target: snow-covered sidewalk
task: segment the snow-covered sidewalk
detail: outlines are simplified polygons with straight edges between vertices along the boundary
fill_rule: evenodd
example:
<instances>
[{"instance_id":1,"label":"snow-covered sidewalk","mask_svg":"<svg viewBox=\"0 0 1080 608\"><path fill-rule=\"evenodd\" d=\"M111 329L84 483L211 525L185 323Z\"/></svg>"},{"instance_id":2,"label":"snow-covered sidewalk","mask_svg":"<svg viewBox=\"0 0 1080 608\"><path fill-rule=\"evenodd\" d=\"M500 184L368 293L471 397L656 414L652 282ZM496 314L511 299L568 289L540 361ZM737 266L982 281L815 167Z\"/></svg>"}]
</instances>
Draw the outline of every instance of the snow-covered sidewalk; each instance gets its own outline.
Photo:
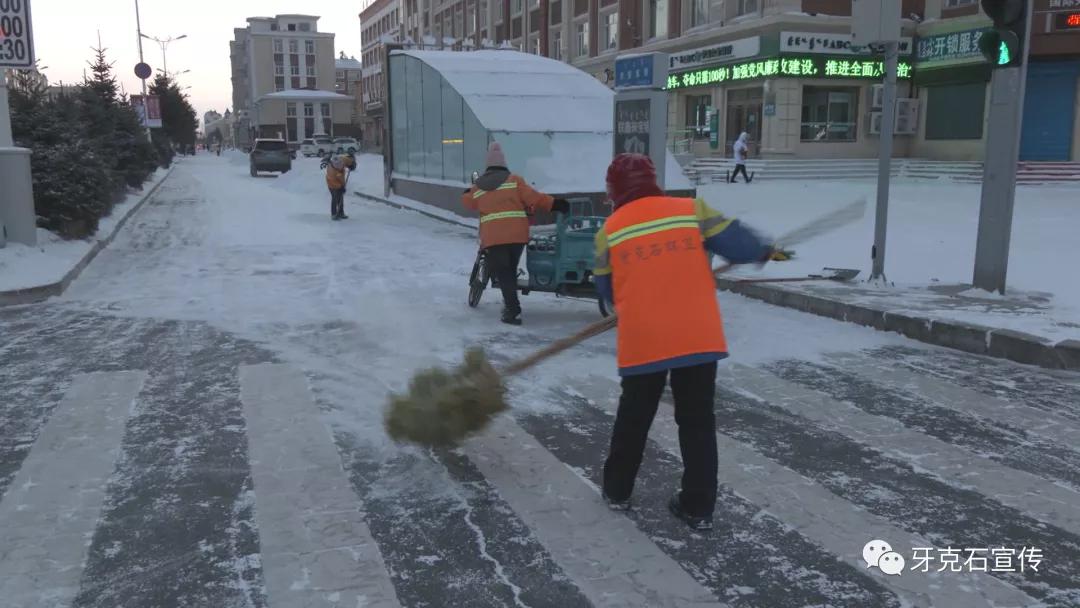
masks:
<instances>
[{"instance_id":1,"label":"snow-covered sidewalk","mask_svg":"<svg viewBox=\"0 0 1080 608\"><path fill-rule=\"evenodd\" d=\"M130 193L119 204L115 205L110 215L100 220L97 233L88 239L65 240L50 231L38 228L37 233L37 246L31 247L18 243L8 242L6 247L0 249L0 293L35 289L59 283L86 258L99 242L109 240L120 225L139 204L147 198L169 173L169 169L158 169L140 191Z\"/></svg>"}]
</instances>

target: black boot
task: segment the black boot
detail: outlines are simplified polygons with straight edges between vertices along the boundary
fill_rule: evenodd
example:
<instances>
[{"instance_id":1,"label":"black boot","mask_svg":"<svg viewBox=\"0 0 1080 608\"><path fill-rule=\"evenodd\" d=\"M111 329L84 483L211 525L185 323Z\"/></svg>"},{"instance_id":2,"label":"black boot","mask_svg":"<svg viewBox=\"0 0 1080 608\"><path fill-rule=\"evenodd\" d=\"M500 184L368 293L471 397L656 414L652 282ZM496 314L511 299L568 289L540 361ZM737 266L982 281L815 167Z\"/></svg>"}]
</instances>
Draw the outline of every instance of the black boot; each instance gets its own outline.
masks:
<instances>
[{"instance_id":1,"label":"black boot","mask_svg":"<svg viewBox=\"0 0 1080 608\"><path fill-rule=\"evenodd\" d=\"M521 325L522 323L520 310L516 311L506 308L504 308L502 312L501 321L504 323L514 325Z\"/></svg>"},{"instance_id":2,"label":"black boot","mask_svg":"<svg viewBox=\"0 0 1080 608\"><path fill-rule=\"evenodd\" d=\"M691 515L685 511L682 505L680 497L680 492L676 492L672 497L668 503L669 511L676 517L684 522L692 529L698 531L711 531L713 528L713 522L711 517L704 517Z\"/></svg>"}]
</instances>

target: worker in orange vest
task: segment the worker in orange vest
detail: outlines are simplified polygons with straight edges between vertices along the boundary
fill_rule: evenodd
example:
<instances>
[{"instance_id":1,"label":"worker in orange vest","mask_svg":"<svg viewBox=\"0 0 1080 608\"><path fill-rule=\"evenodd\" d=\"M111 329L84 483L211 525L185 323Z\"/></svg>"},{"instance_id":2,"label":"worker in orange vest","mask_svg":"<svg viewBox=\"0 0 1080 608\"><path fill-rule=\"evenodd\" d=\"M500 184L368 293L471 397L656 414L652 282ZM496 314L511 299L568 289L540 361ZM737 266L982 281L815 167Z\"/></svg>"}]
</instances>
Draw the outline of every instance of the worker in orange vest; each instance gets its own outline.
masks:
<instances>
[{"instance_id":1,"label":"worker in orange vest","mask_svg":"<svg viewBox=\"0 0 1080 608\"><path fill-rule=\"evenodd\" d=\"M618 314L617 358L622 391L603 475L603 496L612 510L630 509L630 500L648 433L669 376L684 467L681 489L669 501L669 511L695 530L711 530L717 492L717 451L714 400L717 363L728 354L708 251L735 263L765 263L774 249L757 234L734 219L727 218L698 199L669 197L657 185L655 167L647 155L619 154L607 170L607 191L615 209L596 236L595 286Z\"/></svg>"},{"instance_id":2,"label":"worker in orange vest","mask_svg":"<svg viewBox=\"0 0 1080 608\"><path fill-rule=\"evenodd\" d=\"M505 156L498 141L490 144L486 159L486 170L462 196L464 207L479 212L481 247L485 249L485 259L503 294L504 304L501 321L508 324L521 325L521 309L518 296L517 270L523 250L529 239L529 215L538 210L566 213L570 210L568 202L537 191L531 187L525 179L509 171Z\"/></svg>"}]
</instances>

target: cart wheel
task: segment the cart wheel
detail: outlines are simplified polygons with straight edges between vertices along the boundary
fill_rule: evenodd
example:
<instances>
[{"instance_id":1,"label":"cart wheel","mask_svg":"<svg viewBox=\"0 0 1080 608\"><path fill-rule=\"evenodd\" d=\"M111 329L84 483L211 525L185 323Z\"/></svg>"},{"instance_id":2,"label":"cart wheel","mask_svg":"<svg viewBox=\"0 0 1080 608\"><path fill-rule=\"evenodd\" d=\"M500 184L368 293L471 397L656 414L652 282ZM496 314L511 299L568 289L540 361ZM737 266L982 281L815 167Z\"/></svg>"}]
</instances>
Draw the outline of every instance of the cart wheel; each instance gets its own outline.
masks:
<instances>
[{"instance_id":1,"label":"cart wheel","mask_svg":"<svg viewBox=\"0 0 1080 608\"><path fill-rule=\"evenodd\" d=\"M610 316L610 311L609 311L603 298L601 296L597 299L599 311L602 317L606 318Z\"/></svg>"},{"instance_id":2,"label":"cart wheel","mask_svg":"<svg viewBox=\"0 0 1080 608\"><path fill-rule=\"evenodd\" d=\"M482 253L478 255L470 276L468 300L468 305L475 308L479 303L483 292L486 287L488 281L488 277L485 260Z\"/></svg>"}]
</instances>

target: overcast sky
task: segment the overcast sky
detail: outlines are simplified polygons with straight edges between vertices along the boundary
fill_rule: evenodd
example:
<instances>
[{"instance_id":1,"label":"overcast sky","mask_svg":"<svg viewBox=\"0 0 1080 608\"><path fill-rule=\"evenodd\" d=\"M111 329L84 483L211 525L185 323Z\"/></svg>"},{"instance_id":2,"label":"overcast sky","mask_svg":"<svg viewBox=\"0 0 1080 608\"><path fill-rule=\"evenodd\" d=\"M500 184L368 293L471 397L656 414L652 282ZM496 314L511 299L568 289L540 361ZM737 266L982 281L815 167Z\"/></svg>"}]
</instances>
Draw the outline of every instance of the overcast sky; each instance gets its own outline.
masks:
<instances>
[{"instance_id":1,"label":"overcast sky","mask_svg":"<svg viewBox=\"0 0 1080 608\"><path fill-rule=\"evenodd\" d=\"M357 0L139 0L143 33L163 39L186 34L188 38L168 44L167 58L169 72L191 70L178 78L182 85L190 85L189 95L201 121L204 112L214 109L220 112L231 105L231 72L228 42L233 38L233 28L246 26L246 17L291 13L319 15L318 30L335 33L335 53L344 50L348 55L360 57L360 23L358 17L363 1ZM36 55L51 83L80 81L100 32L102 44L107 50L118 78L128 93L141 91L140 82L132 73L138 58L135 11L135 0L31 0ZM161 48L155 41L143 39L144 57L155 70L162 66Z\"/></svg>"}]
</instances>

